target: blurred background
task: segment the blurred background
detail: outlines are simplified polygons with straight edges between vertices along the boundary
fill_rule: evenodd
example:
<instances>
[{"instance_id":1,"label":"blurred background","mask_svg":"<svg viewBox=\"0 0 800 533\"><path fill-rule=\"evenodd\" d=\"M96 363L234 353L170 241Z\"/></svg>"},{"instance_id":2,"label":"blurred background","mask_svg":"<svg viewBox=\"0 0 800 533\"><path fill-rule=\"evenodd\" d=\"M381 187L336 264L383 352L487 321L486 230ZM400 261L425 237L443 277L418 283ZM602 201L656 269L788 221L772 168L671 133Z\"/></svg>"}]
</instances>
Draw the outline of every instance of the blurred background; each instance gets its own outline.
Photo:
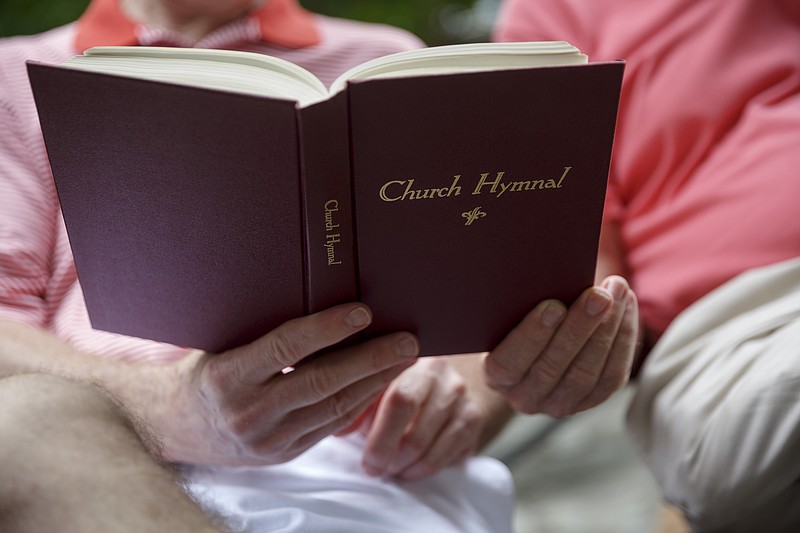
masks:
<instances>
[{"instance_id":1,"label":"blurred background","mask_svg":"<svg viewBox=\"0 0 800 533\"><path fill-rule=\"evenodd\" d=\"M600 407L560 421L543 416L518 416L500 438L488 451L508 464L515 478L518 504L515 525L518 533L675 533L689 531L677 514L662 504L657 486L624 432L624 415L633 390L629 387ZM491 28L500 0L300 0L308 9L328 15L395 25L413 32L430 45L449 44L489 40ZM0 37L41 32L76 19L88 4L88 0L0 0Z\"/></svg>"},{"instance_id":2,"label":"blurred background","mask_svg":"<svg viewBox=\"0 0 800 533\"><path fill-rule=\"evenodd\" d=\"M404 28L416 34L430 45L449 44L463 42L487 40L499 0L301 0L302 4L310 10L324 14L359 20L385 23ZM88 4L90 0L0 0L0 36L38 33L76 19Z\"/></svg>"}]
</instances>

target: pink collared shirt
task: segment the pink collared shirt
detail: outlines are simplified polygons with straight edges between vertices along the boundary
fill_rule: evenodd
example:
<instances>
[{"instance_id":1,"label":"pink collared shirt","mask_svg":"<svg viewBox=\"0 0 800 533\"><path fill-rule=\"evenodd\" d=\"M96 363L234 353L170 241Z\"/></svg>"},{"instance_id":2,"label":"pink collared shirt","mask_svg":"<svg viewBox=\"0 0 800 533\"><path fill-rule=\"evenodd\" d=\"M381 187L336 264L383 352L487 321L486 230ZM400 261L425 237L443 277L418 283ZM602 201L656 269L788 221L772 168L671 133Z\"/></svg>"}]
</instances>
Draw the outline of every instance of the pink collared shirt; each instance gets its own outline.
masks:
<instances>
[{"instance_id":1,"label":"pink collared shirt","mask_svg":"<svg viewBox=\"0 0 800 533\"><path fill-rule=\"evenodd\" d=\"M500 15L495 36L500 40L569 40L595 60L626 59L627 63L611 175L606 217L619 221L633 287L639 297L643 319L656 332L660 332L688 305L740 272L800 256L800 4L795 0L674 0L507 0Z\"/></svg>"},{"instance_id":2,"label":"pink collared shirt","mask_svg":"<svg viewBox=\"0 0 800 533\"><path fill-rule=\"evenodd\" d=\"M77 348L103 356L140 360L164 360L182 356L186 350L173 346L92 330L89 323L56 196L25 69L25 60L59 63L76 53L76 37L92 39L82 19L83 28L73 23L36 36L15 37L0 40L0 318L20 321L48 329ZM422 46L420 40L404 31L394 28L308 14L298 22L309 30L300 42L286 42L279 36L267 41L259 18L250 16L222 27L195 45L203 47L236 49L273 55L296 63L315 73L326 85L347 69L372 58ZM186 45L174 34L128 23L140 45ZM285 13L272 13L271 23L281 20ZM294 2L281 0L275 3L294 9ZM95 0L95 4L117 5L114 0ZM112 10L118 21L126 19ZM104 19L103 31L110 30Z\"/></svg>"}]
</instances>

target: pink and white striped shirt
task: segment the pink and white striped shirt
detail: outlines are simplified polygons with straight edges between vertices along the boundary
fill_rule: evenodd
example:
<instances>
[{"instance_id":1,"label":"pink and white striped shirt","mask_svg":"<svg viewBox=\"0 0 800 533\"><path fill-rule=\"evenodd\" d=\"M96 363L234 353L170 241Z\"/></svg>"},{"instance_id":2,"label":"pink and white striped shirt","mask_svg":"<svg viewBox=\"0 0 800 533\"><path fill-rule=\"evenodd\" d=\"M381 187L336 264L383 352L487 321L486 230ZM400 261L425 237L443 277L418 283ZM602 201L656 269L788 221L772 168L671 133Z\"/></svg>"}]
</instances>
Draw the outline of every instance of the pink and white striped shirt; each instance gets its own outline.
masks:
<instances>
[{"instance_id":1,"label":"pink and white striped shirt","mask_svg":"<svg viewBox=\"0 0 800 533\"><path fill-rule=\"evenodd\" d=\"M186 350L174 346L93 330L90 326L58 203L25 68L26 59L56 64L92 45L149 45L190 46L178 34L137 24L127 18L118 5L118 0L94 0L79 21L35 36L14 37L0 40L0 318L20 321L50 330L79 349L102 356L139 360L165 360L182 356ZM411 34L388 26L349 21L312 14L299 7L295 0L269 0L262 8L213 32L194 45L203 48L235 49L273 55L296 63L311 71L327 84L344 71L364 61L387 54L420 47L423 43Z\"/></svg>"}]
</instances>

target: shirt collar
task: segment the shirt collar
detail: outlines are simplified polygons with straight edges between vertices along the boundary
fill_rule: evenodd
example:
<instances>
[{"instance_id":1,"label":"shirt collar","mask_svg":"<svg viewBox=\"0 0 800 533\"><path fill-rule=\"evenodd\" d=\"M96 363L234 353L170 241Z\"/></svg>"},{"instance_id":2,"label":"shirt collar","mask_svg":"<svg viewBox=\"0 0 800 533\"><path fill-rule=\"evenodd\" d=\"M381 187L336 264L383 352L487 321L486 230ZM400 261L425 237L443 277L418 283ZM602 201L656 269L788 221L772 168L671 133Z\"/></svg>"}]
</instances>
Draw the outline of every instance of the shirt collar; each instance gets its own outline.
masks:
<instances>
[{"instance_id":1,"label":"shirt collar","mask_svg":"<svg viewBox=\"0 0 800 533\"><path fill-rule=\"evenodd\" d=\"M313 15L301 7L296 0L265 0L264 4L250 12L247 17L257 23L262 41L290 48L301 48L318 44L320 40L318 29ZM93 46L107 45L112 46L140 45L137 33L140 25L128 18L119 6L119 0L93 0L78 22L75 45L79 53Z\"/></svg>"}]
</instances>

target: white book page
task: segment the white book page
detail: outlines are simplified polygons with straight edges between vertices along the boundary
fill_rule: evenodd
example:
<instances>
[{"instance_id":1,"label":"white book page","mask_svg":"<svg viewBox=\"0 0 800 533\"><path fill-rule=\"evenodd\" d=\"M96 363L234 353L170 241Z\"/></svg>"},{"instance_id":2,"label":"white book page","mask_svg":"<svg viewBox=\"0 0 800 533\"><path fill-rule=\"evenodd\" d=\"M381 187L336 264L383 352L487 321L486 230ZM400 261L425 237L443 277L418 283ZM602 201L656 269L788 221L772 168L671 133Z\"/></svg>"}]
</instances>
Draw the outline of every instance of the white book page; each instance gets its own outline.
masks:
<instances>
[{"instance_id":1,"label":"white book page","mask_svg":"<svg viewBox=\"0 0 800 533\"><path fill-rule=\"evenodd\" d=\"M256 53L222 50L158 47L94 47L66 61L63 66L85 70L277 98L295 101L302 107L319 102L344 89L348 81L397 77L422 76L587 63L589 59L571 44L560 41L547 42L501 43L476 43L435 47L396 53L369 61L350 69L335 80L329 91L312 73L288 61Z\"/></svg>"},{"instance_id":2,"label":"white book page","mask_svg":"<svg viewBox=\"0 0 800 533\"><path fill-rule=\"evenodd\" d=\"M327 89L321 81L306 70L285 60L255 53L231 51L158 47L98 47L87 50L84 55L71 58L62 65L72 68L207 88L224 90L291 100L306 105L326 99L328 95Z\"/></svg>"},{"instance_id":3,"label":"white book page","mask_svg":"<svg viewBox=\"0 0 800 533\"><path fill-rule=\"evenodd\" d=\"M435 47L398 53L375 59L352 68L335 80L330 89L332 94L344 89L348 81L384 78L448 74L560 65L583 64L588 62L588 57L580 52L577 48L563 41L546 42L498 43L476 43Z\"/></svg>"}]
</instances>

